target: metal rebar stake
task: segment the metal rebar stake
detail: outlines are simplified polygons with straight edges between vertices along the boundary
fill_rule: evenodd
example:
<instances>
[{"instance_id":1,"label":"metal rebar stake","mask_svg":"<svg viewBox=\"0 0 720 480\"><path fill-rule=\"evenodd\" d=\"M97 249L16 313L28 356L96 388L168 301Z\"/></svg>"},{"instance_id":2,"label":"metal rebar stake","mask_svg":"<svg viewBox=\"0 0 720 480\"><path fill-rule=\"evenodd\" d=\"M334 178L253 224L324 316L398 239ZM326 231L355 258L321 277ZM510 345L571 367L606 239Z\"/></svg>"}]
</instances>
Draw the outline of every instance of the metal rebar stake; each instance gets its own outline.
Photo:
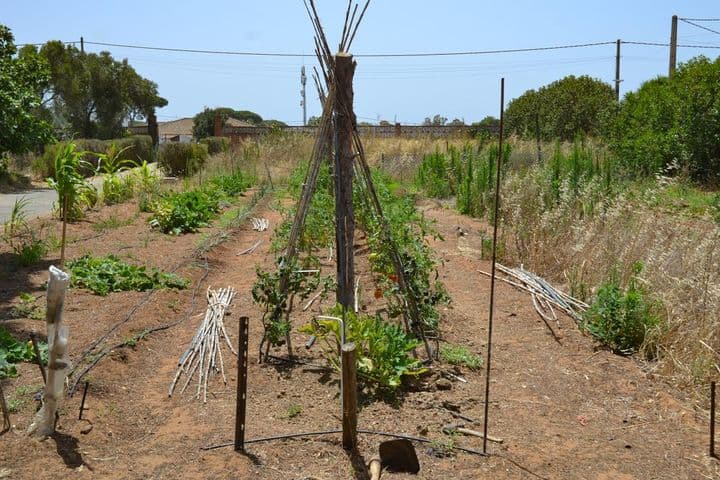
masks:
<instances>
[{"instance_id":1,"label":"metal rebar stake","mask_svg":"<svg viewBox=\"0 0 720 480\"><path fill-rule=\"evenodd\" d=\"M483 453L487 453L488 418L489 406L490 375L491 363L491 352L494 302L496 260L497 252L497 237L500 193L501 166L503 151L503 141L504 77L501 80L500 118L499 147L498 158L496 166L497 171L496 180L493 228L492 261L490 298L488 328L485 395L483 434Z\"/></svg>"}]
</instances>

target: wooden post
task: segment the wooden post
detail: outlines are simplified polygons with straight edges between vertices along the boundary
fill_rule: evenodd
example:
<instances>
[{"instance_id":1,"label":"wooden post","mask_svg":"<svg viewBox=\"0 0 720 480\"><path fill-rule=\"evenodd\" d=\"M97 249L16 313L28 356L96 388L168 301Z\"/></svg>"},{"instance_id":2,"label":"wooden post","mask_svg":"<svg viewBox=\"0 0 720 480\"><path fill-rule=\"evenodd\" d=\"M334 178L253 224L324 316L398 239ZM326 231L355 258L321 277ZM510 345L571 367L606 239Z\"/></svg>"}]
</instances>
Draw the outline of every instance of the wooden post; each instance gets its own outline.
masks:
<instances>
[{"instance_id":1,"label":"wooden post","mask_svg":"<svg viewBox=\"0 0 720 480\"><path fill-rule=\"evenodd\" d=\"M2 387L0 383L0 410L2 410L3 420L2 429L0 429L0 433L7 431L11 428L12 424L11 424L9 412Z\"/></svg>"},{"instance_id":2,"label":"wooden post","mask_svg":"<svg viewBox=\"0 0 720 480\"><path fill-rule=\"evenodd\" d=\"M710 439L709 454L711 458L716 458L715 449L715 423L716 383L715 381L711 381L710 390Z\"/></svg>"},{"instance_id":3,"label":"wooden post","mask_svg":"<svg viewBox=\"0 0 720 480\"><path fill-rule=\"evenodd\" d=\"M63 193L63 199L61 208L62 210L62 222L61 245L61 256L59 264L60 269L64 269L65 255L66 233L68 206L68 198L67 193Z\"/></svg>"},{"instance_id":4,"label":"wooden post","mask_svg":"<svg viewBox=\"0 0 720 480\"><path fill-rule=\"evenodd\" d=\"M619 101L620 99L620 59L621 45L621 41L619 38L616 42L616 59L615 82L615 88L616 100Z\"/></svg>"},{"instance_id":5,"label":"wooden post","mask_svg":"<svg viewBox=\"0 0 720 480\"><path fill-rule=\"evenodd\" d=\"M356 369L356 347L354 343L347 343L342 346L342 358L341 362L342 370L342 413L343 435L343 447L347 450L355 450L357 443L357 392Z\"/></svg>"},{"instance_id":6,"label":"wooden post","mask_svg":"<svg viewBox=\"0 0 720 480\"><path fill-rule=\"evenodd\" d=\"M352 187L354 154L353 149L353 137L356 121L353 111L353 78L356 64L351 54L339 53L335 56L335 67L336 95L334 105L335 133L335 169L334 167L336 236L337 268L337 302L350 310L354 303L354 255L353 248L355 223L353 205L353 191Z\"/></svg>"},{"instance_id":7,"label":"wooden post","mask_svg":"<svg viewBox=\"0 0 720 480\"><path fill-rule=\"evenodd\" d=\"M673 15L671 23L670 53L669 60L669 77L671 77L675 74L677 59L677 31L678 19L677 15Z\"/></svg>"},{"instance_id":8,"label":"wooden post","mask_svg":"<svg viewBox=\"0 0 720 480\"><path fill-rule=\"evenodd\" d=\"M245 424L246 411L247 389L248 348L248 316L242 316L239 323L238 354L237 388L236 407L235 441L234 448L236 452L244 452Z\"/></svg>"}]
</instances>

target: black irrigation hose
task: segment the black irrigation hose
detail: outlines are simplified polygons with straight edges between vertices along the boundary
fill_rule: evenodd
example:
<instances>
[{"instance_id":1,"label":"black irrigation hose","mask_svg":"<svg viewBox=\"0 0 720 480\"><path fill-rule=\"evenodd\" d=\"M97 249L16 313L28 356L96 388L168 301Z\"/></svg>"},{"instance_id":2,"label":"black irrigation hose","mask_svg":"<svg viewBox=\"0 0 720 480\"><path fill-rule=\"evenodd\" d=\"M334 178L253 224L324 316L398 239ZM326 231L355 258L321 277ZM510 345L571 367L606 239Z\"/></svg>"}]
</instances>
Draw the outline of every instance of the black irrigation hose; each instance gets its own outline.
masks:
<instances>
[{"instance_id":1,"label":"black irrigation hose","mask_svg":"<svg viewBox=\"0 0 720 480\"><path fill-rule=\"evenodd\" d=\"M332 430L308 432L257 438L243 441L246 444L259 443L304 437L328 435L333 434L342 433L341 428ZM373 431L371 430L357 429L358 433L410 440L425 443L432 443L433 441L425 438L393 433ZM229 442L205 447L201 447L201 450L206 451L233 446L235 442ZM456 446L453 449L482 456L488 456L488 454L473 449Z\"/></svg>"}]
</instances>

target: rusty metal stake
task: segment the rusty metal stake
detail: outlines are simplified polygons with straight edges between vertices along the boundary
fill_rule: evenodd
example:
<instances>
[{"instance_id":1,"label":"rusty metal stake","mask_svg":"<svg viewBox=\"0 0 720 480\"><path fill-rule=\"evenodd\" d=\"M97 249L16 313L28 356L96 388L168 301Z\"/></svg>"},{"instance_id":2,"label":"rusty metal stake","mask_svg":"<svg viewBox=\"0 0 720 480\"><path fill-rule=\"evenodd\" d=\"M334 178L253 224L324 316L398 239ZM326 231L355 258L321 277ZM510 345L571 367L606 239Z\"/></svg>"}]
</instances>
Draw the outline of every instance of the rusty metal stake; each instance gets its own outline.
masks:
<instances>
[{"instance_id":1,"label":"rusty metal stake","mask_svg":"<svg viewBox=\"0 0 720 480\"><path fill-rule=\"evenodd\" d=\"M710 440L709 455L713 458L717 458L715 452L715 414L716 392L716 382L711 380L710 389Z\"/></svg>"},{"instance_id":2,"label":"rusty metal stake","mask_svg":"<svg viewBox=\"0 0 720 480\"><path fill-rule=\"evenodd\" d=\"M32 344L33 349L37 359L37 363L39 367L44 383L45 385L47 382L46 372L43 365L43 361L38 347L36 333L32 332L30 335L30 339Z\"/></svg>"},{"instance_id":3,"label":"rusty metal stake","mask_svg":"<svg viewBox=\"0 0 720 480\"><path fill-rule=\"evenodd\" d=\"M488 425L490 382L491 360L492 335L496 270L497 244L498 221L500 197L501 171L501 166L503 155L503 132L504 110L504 78L502 78L500 88L500 104L501 102L500 115L499 150L496 168L497 170L495 192L495 199L493 225L492 261L488 327L485 390L484 418L483 429L483 447L482 452L487 454Z\"/></svg>"},{"instance_id":4,"label":"rusty metal stake","mask_svg":"<svg viewBox=\"0 0 720 480\"><path fill-rule=\"evenodd\" d=\"M89 381L85 381L83 396L82 397L81 402L78 419L82 420L84 410L86 410L85 406L85 402L88 390L89 385Z\"/></svg>"},{"instance_id":5,"label":"rusty metal stake","mask_svg":"<svg viewBox=\"0 0 720 480\"><path fill-rule=\"evenodd\" d=\"M236 417L235 434L234 451L244 453L245 433L246 404L247 396L247 379L248 357L248 317L242 316L239 323L238 354L237 388L236 403Z\"/></svg>"}]
</instances>

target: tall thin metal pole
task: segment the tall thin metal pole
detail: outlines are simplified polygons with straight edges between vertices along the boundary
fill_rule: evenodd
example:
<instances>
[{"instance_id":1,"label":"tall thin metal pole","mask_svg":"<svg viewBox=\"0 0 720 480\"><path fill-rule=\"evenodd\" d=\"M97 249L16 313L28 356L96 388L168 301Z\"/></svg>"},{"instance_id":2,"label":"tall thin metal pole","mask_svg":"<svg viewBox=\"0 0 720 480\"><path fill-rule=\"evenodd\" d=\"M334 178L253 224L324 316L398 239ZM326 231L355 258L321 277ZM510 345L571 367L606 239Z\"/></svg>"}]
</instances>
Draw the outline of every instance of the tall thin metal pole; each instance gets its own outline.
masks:
<instances>
[{"instance_id":1,"label":"tall thin metal pole","mask_svg":"<svg viewBox=\"0 0 720 480\"><path fill-rule=\"evenodd\" d=\"M616 43L616 59L615 82L615 88L616 100L620 101L620 65L621 41L619 38Z\"/></svg>"},{"instance_id":2,"label":"tall thin metal pole","mask_svg":"<svg viewBox=\"0 0 720 480\"><path fill-rule=\"evenodd\" d=\"M495 281L496 258L497 254L497 238L500 195L500 187L502 160L503 154L503 133L504 111L504 79L502 77L500 91L500 122L498 158L496 166L497 171L496 176L495 199L493 226L492 262L491 275L491 283L488 328L486 368L485 399L484 412L483 441L483 453L487 453L488 420L490 380L493 315L494 303Z\"/></svg>"},{"instance_id":3,"label":"tall thin metal pole","mask_svg":"<svg viewBox=\"0 0 720 480\"><path fill-rule=\"evenodd\" d=\"M81 35L80 40L81 53L85 53L84 44L84 39Z\"/></svg>"},{"instance_id":4,"label":"tall thin metal pole","mask_svg":"<svg viewBox=\"0 0 720 480\"><path fill-rule=\"evenodd\" d=\"M669 77L671 77L675 74L677 59L677 31L678 19L677 15L673 15L671 23L670 53L669 58Z\"/></svg>"}]
</instances>

